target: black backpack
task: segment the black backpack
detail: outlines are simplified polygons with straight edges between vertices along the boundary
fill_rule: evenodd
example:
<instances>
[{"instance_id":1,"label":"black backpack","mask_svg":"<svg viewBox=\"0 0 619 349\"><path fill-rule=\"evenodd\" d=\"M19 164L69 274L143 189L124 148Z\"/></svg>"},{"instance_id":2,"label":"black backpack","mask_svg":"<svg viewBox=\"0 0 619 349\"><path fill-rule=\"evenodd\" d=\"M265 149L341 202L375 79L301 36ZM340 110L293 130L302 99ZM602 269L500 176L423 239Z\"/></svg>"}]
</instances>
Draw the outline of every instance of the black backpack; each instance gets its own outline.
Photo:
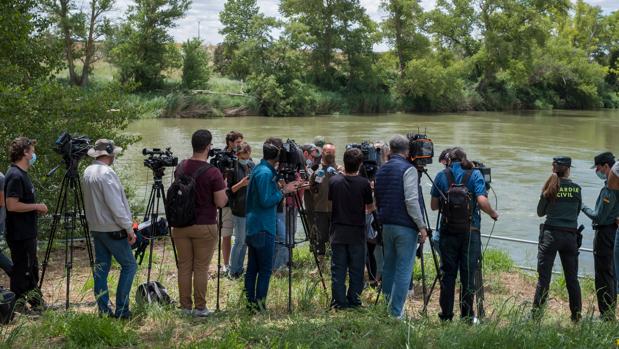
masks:
<instances>
[{"instance_id":1,"label":"black backpack","mask_svg":"<svg viewBox=\"0 0 619 349\"><path fill-rule=\"evenodd\" d=\"M184 161L178 166L176 178L167 191L167 196L165 202L165 210L169 226L179 228L194 225L196 221L196 179L214 165L206 163L201 167L196 170L192 176L188 176L183 173L183 167L185 162Z\"/></svg>"},{"instance_id":2,"label":"black backpack","mask_svg":"<svg viewBox=\"0 0 619 349\"><path fill-rule=\"evenodd\" d=\"M166 289L160 282L156 281L150 281L150 282L139 285L136 291L136 303L143 305L144 304L152 304L157 303L163 305L168 305L173 303Z\"/></svg>"},{"instance_id":3,"label":"black backpack","mask_svg":"<svg viewBox=\"0 0 619 349\"><path fill-rule=\"evenodd\" d=\"M467 186L468 181L473 171L471 170L466 171L461 183L457 184L455 181L454 175L449 167L445 171L449 186L442 206L443 212L443 226L440 231L455 233L469 233L471 228L472 212L471 201L472 195Z\"/></svg>"}]
</instances>

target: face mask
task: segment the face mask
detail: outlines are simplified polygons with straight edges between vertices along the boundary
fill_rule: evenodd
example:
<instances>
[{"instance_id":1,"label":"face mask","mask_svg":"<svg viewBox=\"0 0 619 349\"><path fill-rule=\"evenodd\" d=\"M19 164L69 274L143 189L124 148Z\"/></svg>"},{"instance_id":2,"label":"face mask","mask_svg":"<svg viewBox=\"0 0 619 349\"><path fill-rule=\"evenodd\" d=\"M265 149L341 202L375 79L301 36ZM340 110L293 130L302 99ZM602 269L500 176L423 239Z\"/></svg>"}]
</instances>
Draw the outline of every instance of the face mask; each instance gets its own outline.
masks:
<instances>
[{"instance_id":1,"label":"face mask","mask_svg":"<svg viewBox=\"0 0 619 349\"><path fill-rule=\"evenodd\" d=\"M250 160L248 159L239 159L239 164L247 166L248 165Z\"/></svg>"},{"instance_id":2,"label":"face mask","mask_svg":"<svg viewBox=\"0 0 619 349\"><path fill-rule=\"evenodd\" d=\"M607 175L604 173L600 171L601 172L596 172L596 174L600 179L605 181L606 179L607 181Z\"/></svg>"},{"instance_id":3,"label":"face mask","mask_svg":"<svg viewBox=\"0 0 619 349\"><path fill-rule=\"evenodd\" d=\"M29 161L29 165L32 166L34 165L37 159L36 153L34 153L33 152L32 157Z\"/></svg>"}]
</instances>

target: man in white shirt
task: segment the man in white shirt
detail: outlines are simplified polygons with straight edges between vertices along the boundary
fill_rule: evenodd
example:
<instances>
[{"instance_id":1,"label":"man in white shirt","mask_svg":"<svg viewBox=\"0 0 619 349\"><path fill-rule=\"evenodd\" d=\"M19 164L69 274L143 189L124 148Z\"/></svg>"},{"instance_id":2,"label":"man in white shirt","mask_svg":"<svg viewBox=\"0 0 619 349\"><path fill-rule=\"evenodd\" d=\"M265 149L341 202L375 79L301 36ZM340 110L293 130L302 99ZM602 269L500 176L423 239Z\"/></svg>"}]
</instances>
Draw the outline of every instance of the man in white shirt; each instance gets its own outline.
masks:
<instances>
[{"instance_id":1,"label":"man in white shirt","mask_svg":"<svg viewBox=\"0 0 619 349\"><path fill-rule=\"evenodd\" d=\"M122 185L117 175L111 167L117 154L121 152L121 148L115 146L112 140L101 139L96 141L94 148L89 150L88 155L95 159L85 170L83 178L83 187L85 214L94 241L95 257L94 290L99 312L102 314L125 319L130 317L129 304L130 291L137 268L137 263L131 251L131 245L136 241L136 236L132 228L133 223L129 205ZM112 255L121 266L121 270L116 295L116 309L113 313L109 304L109 296L107 279L111 265Z\"/></svg>"}]
</instances>

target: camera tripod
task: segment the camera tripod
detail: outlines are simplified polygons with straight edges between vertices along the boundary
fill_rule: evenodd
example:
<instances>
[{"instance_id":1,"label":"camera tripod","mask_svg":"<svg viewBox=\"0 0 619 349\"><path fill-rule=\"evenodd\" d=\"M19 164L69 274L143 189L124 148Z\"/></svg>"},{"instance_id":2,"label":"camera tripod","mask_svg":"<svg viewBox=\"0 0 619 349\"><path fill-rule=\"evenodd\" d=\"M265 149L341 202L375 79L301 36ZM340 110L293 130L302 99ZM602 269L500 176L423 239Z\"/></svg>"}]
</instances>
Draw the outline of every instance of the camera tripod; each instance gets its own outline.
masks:
<instances>
[{"instance_id":1,"label":"camera tripod","mask_svg":"<svg viewBox=\"0 0 619 349\"><path fill-rule=\"evenodd\" d=\"M293 259L293 248L298 244L303 243L308 241L311 233L312 226L308 221L307 215L298 191L285 195L284 202L289 197L293 199L293 205L289 206L285 205L285 227L286 235L284 243L278 242L279 244L283 244L288 250L288 311L292 313L292 281ZM305 234L305 239L301 241L297 241L295 238L295 223L297 218L296 215L295 204L298 208L299 214ZM314 259L320 278L324 292L327 293L327 288L315 248L311 248Z\"/></svg>"},{"instance_id":2,"label":"camera tripod","mask_svg":"<svg viewBox=\"0 0 619 349\"><path fill-rule=\"evenodd\" d=\"M151 232L149 237L144 236L144 240L148 241L149 249L147 276L147 283L150 283L151 279L152 263L154 247L154 241L161 236L156 232L159 216L160 202L166 200L164 188L162 180L165 167L160 167L158 168L153 168L153 176L154 182L152 186L144 217L144 221L150 220L151 223L149 228ZM135 250L135 257L139 265L142 264L145 254L146 246L144 246ZM172 237L169 225L167 225L166 229L171 241L176 265L178 266L178 261L176 249L173 237Z\"/></svg>"},{"instance_id":3,"label":"camera tripod","mask_svg":"<svg viewBox=\"0 0 619 349\"><path fill-rule=\"evenodd\" d=\"M69 308L70 302L71 270L72 272L74 255L73 253L77 224L81 225L81 230L82 238L84 238L89 260L91 270L94 277L94 262L90 234L84 211L84 205L83 194L79 178L78 169L79 159L72 158L65 161L66 171L63 178L56 202L56 206L53 217L50 234L42 265L42 269L38 287L41 289L50 259L53 244L61 224L61 219L63 219L62 228L65 232L64 248L65 252L65 263L64 267L66 272L65 309ZM59 167L59 165L46 175L51 176Z\"/></svg>"}]
</instances>

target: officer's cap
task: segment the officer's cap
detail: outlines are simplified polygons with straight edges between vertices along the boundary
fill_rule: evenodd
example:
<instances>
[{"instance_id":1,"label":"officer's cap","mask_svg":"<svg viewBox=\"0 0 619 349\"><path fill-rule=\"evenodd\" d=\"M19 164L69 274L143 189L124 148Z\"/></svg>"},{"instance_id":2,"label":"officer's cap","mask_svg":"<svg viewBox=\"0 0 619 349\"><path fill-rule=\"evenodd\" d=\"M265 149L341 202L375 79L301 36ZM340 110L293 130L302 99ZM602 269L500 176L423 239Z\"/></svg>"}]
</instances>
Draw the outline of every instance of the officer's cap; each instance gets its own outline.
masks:
<instances>
[{"instance_id":1,"label":"officer's cap","mask_svg":"<svg viewBox=\"0 0 619 349\"><path fill-rule=\"evenodd\" d=\"M572 160L570 157L564 156L553 157L553 164L556 164L562 166L571 167L571 164Z\"/></svg>"},{"instance_id":2,"label":"officer's cap","mask_svg":"<svg viewBox=\"0 0 619 349\"><path fill-rule=\"evenodd\" d=\"M615 159L614 155L610 152L605 152L598 155L594 158L594 165L590 168L592 169L596 167L598 165L602 166L605 164L609 164L609 167L613 165L615 161Z\"/></svg>"}]
</instances>

